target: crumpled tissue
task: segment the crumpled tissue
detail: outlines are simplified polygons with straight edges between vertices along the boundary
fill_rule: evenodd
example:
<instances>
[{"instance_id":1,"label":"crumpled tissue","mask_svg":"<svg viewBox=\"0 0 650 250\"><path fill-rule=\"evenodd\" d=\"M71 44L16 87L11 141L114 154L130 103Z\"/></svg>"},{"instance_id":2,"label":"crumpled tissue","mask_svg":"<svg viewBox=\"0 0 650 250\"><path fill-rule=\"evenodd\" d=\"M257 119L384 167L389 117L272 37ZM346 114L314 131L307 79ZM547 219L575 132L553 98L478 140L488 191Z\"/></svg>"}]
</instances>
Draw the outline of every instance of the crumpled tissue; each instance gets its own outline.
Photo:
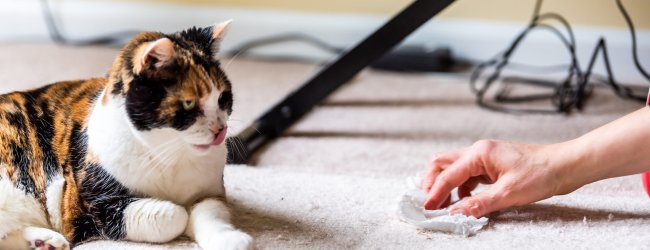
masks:
<instances>
[{"instance_id":1,"label":"crumpled tissue","mask_svg":"<svg viewBox=\"0 0 650 250\"><path fill-rule=\"evenodd\" d=\"M422 229L457 234L467 237L475 234L485 226L488 222L488 218L484 217L480 218L476 218L472 216L466 216L462 214L458 214L450 215L449 208L434 210L425 210L422 205L426 199L426 194L420 189L421 177L408 178L407 184L409 189L401 198L398 204L398 217L403 221Z\"/></svg>"}]
</instances>

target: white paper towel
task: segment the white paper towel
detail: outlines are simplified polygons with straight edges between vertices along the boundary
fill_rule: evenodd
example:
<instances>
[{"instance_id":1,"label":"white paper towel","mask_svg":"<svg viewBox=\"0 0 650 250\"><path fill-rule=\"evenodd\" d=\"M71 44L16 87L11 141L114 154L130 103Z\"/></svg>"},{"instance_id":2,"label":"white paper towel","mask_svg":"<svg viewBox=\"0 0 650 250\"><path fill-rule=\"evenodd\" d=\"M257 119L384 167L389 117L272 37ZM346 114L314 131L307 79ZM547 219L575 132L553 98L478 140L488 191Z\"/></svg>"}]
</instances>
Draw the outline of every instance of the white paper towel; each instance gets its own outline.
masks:
<instances>
[{"instance_id":1,"label":"white paper towel","mask_svg":"<svg viewBox=\"0 0 650 250\"><path fill-rule=\"evenodd\" d=\"M408 190L401 198L398 205L398 215L401 220L420 228L435 231L451 233L467 236L474 235L488 223L488 218L484 217L480 218L458 214L450 215L448 208L437 210L425 210L422 205L426 199L426 194L420 188L421 178L415 177L408 180Z\"/></svg>"}]
</instances>

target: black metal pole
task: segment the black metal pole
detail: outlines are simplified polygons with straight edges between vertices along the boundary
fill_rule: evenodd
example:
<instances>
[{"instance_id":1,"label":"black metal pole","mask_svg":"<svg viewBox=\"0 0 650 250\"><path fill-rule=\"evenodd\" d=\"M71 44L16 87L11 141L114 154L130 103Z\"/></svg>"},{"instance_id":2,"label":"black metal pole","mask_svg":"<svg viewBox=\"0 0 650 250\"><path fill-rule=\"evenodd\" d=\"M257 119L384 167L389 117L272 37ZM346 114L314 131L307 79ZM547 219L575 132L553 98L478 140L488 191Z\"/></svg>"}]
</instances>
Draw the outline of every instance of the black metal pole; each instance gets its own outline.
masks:
<instances>
[{"instance_id":1,"label":"black metal pole","mask_svg":"<svg viewBox=\"0 0 650 250\"><path fill-rule=\"evenodd\" d=\"M243 164L247 162L252 154L265 144L278 137L287 129L338 88L350 80L362 70L388 52L421 26L451 4L455 0L416 0L362 42L316 74L302 86L290 94L283 100L276 104L249 126L236 136L229 138L228 145L230 149L228 159L230 163Z\"/></svg>"}]
</instances>

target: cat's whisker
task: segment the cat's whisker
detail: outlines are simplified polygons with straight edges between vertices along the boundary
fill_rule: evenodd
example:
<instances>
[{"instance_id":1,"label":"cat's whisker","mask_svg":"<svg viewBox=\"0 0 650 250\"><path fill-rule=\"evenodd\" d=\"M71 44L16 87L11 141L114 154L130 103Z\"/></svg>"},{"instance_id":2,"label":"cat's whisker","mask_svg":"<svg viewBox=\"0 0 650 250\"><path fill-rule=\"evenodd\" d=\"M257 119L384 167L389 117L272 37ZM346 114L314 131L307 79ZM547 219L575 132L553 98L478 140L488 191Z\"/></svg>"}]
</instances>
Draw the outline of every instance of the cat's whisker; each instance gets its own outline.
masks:
<instances>
[{"instance_id":1,"label":"cat's whisker","mask_svg":"<svg viewBox=\"0 0 650 250\"><path fill-rule=\"evenodd\" d=\"M160 149L158 153L154 160L156 160L155 162L151 162L151 163L155 163L154 168L174 166L177 162L173 162L169 163L169 160L175 159L178 155L171 153L179 150L183 147L182 143L176 143L181 141L179 139L175 139L165 144L165 146L161 151ZM161 156L164 158L159 159L157 158Z\"/></svg>"},{"instance_id":2,"label":"cat's whisker","mask_svg":"<svg viewBox=\"0 0 650 250\"><path fill-rule=\"evenodd\" d=\"M237 140L236 144L235 144L238 149L240 155L243 155L247 153L247 151L243 142L240 138L239 140Z\"/></svg>"},{"instance_id":3,"label":"cat's whisker","mask_svg":"<svg viewBox=\"0 0 650 250\"><path fill-rule=\"evenodd\" d=\"M153 152L149 154L147 162L145 162L144 166L153 166L152 169L158 166L159 165L156 165L160 163L159 159L162 157L164 157L167 152L168 152L170 147L166 146L162 148L159 148L154 154ZM155 165L150 165L152 164L157 164Z\"/></svg>"},{"instance_id":4,"label":"cat's whisker","mask_svg":"<svg viewBox=\"0 0 650 250\"><path fill-rule=\"evenodd\" d=\"M230 58L230 59L226 64L224 67L224 70L227 70L232 62L244 52L242 49L241 51L239 51L234 55Z\"/></svg>"},{"instance_id":5,"label":"cat's whisker","mask_svg":"<svg viewBox=\"0 0 650 250\"><path fill-rule=\"evenodd\" d=\"M229 120L242 121L244 121L240 118L235 117L237 116L233 116L229 117Z\"/></svg>"},{"instance_id":6,"label":"cat's whisker","mask_svg":"<svg viewBox=\"0 0 650 250\"><path fill-rule=\"evenodd\" d=\"M230 129L228 131L229 134L238 129L239 128L238 126L240 125L234 125L230 124L228 125Z\"/></svg>"},{"instance_id":7,"label":"cat's whisker","mask_svg":"<svg viewBox=\"0 0 650 250\"><path fill-rule=\"evenodd\" d=\"M233 142L229 145L233 146L229 148L229 150L233 150L234 154L240 155L239 154L241 153L238 148L237 144L240 139L237 137L231 137L231 141Z\"/></svg>"},{"instance_id":8,"label":"cat's whisker","mask_svg":"<svg viewBox=\"0 0 650 250\"><path fill-rule=\"evenodd\" d=\"M165 164L165 162L172 158L176 157L176 155L172 154L170 154L170 151L175 151L181 148L182 146L183 145L173 144L171 145L178 145L174 147L170 146L166 147L164 151L163 151L158 155L162 155L163 158L160 159L155 162L151 162L155 164L154 166L153 164L147 173L146 176L150 176L153 172L153 170L160 170L157 172L159 176L164 174L168 169L173 168L174 164L176 163L169 164ZM167 193L166 189L161 186L161 183L157 182L153 182L154 185L160 190L165 193Z\"/></svg>"},{"instance_id":9,"label":"cat's whisker","mask_svg":"<svg viewBox=\"0 0 650 250\"><path fill-rule=\"evenodd\" d=\"M231 122L244 123L243 121L231 120L228 121L229 125Z\"/></svg>"},{"instance_id":10,"label":"cat's whisker","mask_svg":"<svg viewBox=\"0 0 650 250\"><path fill-rule=\"evenodd\" d=\"M176 155L174 154L170 154L170 153L179 149L180 149L180 146L172 146L175 144L170 144L158 152L157 155L151 159L150 164L155 164L151 169L155 169L161 166L167 166L174 165L174 163L169 163L168 160L171 157Z\"/></svg>"},{"instance_id":11,"label":"cat's whisker","mask_svg":"<svg viewBox=\"0 0 650 250\"><path fill-rule=\"evenodd\" d=\"M143 164L144 165L145 163L148 169L146 172L145 172L143 177L146 178L150 176L154 171L158 169L160 164L160 160L159 158L163 157L167 150L164 151L161 151L161 153L156 155Z\"/></svg>"},{"instance_id":12,"label":"cat's whisker","mask_svg":"<svg viewBox=\"0 0 650 250\"><path fill-rule=\"evenodd\" d=\"M178 139L174 139L169 141L168 141L153 148L148 150L145 154L144 156L146 157L151 156L160 152L160 150L168 146L173 143L174 143L178 141Z\"/></svg>"},{"instance_id":13,"label":"cat's whisker","mask_svg":"<svg viewBox=\"0 0 650 250\"><path fill-rule=\"evenodd\" d=\"M167 171L175 165L173 164L164 164L158 173L160 175L162 175ZM177 157L173 154L165 154L167 155L166 157L162 159L162 162L168 161L169 159L170 158ZM182 146L179 145L174 148L170 151L175 151L181 148ZM190 167L195 168L193 169L197 170L196 167L191 164L190 163Z\"/></svg>"},{"instance_id":14,"label":"cat's whisker","mask_svg":"<svg viewBox=\"0 0 650 250\"><path fill-rule=\"evenodd\" d=\"M174 139L162 144L155 148L149 151L146 157L150 157L148 158L144 165L150 167L148 171L145 173L145 177L149 177L153 171L158 169L162 165L166 163L160 159L160 157L169 157L173 154L167 154L174 149L180 149L180 145L175 148L171 146L176 144L175 143L179 141L178 139Z\"/></svg>"},{"instance_id":15,"label":"cat's whisker","mask_svg":"<svg viewBox=\"0 0 650 250\"><path fill-rule=\"evenodd\" d=\"M255 127L254 126L254 130L260 134L262 134L262 132L261 132Z\"/></svg>"},{"instance_id":16,"label":"cat's whisker","mask_svg":"<svg viewBox=\"0 0 650 250\"><path fill-rule=\"evenodd\" d=\"M232 149L236 155L241 155L247 152L245 146L240 138L236 137L232 137L233 139L232 138L233 143L231 145L233 146Z\"/></svg>"}]
</instances>

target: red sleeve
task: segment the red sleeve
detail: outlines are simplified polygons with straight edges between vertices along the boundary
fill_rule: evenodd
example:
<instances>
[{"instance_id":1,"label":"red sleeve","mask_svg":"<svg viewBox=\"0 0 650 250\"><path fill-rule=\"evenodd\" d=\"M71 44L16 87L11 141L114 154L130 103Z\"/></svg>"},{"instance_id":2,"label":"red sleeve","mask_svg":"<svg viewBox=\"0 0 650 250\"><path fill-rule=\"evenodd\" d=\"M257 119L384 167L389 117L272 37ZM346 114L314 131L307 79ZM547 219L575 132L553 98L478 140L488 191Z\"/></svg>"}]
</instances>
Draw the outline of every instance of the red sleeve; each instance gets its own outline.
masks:
<instances>
[{"instance_id":1,"label":"red sleeve","mask_svg":"<svg viewBox=\"0 0 650 250\"><path fill-rule=\"evenodd\" d=\"M649 197L650 195L650 172L646 173L643 173L642 177L643 179L643 187L645 187L646 194L647 192ZM648 91L648 97L646 100L646 106L650 106L650 91Z\"/></svg>"}]
</instances>

